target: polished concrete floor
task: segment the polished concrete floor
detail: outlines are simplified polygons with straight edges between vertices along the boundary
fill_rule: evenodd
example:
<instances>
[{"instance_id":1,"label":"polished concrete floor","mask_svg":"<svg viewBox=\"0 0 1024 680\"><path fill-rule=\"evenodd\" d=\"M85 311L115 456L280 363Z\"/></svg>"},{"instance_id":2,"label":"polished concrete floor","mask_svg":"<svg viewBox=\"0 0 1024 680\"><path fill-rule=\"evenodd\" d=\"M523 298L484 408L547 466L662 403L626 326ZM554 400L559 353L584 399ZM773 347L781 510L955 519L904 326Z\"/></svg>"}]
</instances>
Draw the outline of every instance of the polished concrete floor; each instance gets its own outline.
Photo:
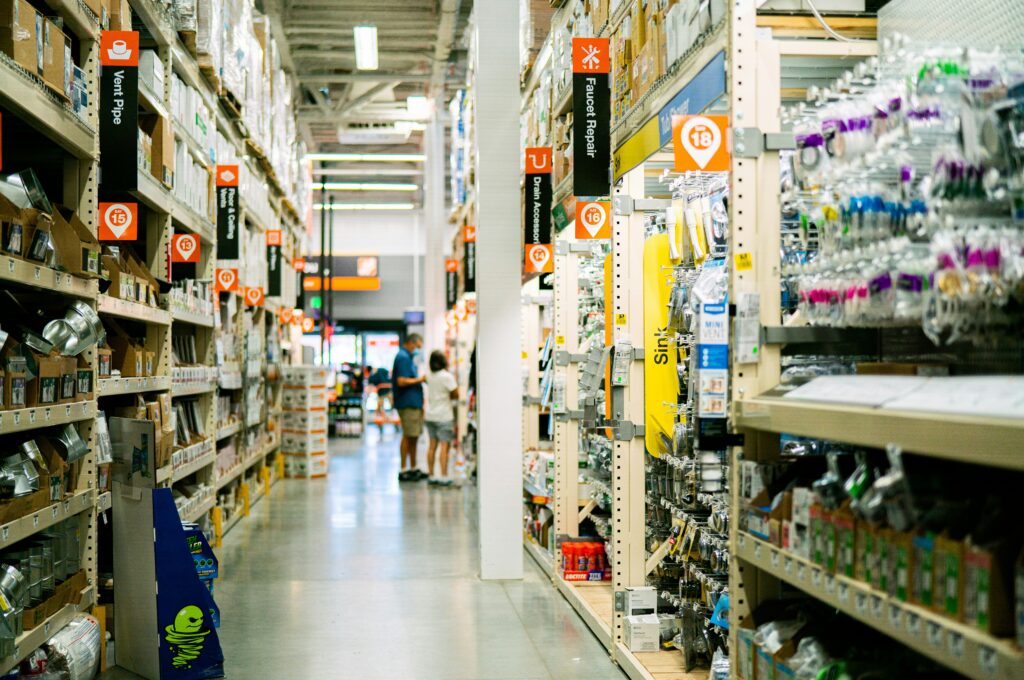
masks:
<instances>
[{"instance_id":1,"label":"polished concrete floor","mask_svg":"<svg viewBox=\"0 0 1024 680\"><path fill-rule=\"evenodd\" d=\"M399 485L397 442L389 430L381 441L374 428L365 441L333 440L330 474L326 480L280 482L225 539L216 596L223 617L220 632L228 678L403 680L622 680L625 676L609 659L605 650L527 555L523 581L483 582L478 577L475 495L472 489L434 489L424 483Z\"/></svg>"}]
</instances>

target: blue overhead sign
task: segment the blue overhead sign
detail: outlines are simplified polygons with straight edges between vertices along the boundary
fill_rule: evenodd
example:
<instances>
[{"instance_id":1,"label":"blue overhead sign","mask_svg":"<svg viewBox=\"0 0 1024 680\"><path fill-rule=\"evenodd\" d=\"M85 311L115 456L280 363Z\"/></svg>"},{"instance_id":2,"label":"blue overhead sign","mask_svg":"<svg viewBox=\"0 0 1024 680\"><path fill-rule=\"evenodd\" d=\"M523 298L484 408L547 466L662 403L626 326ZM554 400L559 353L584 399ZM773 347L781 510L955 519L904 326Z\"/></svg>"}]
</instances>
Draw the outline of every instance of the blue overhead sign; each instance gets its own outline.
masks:
<instances>
[{"instance_id":1,"label":"blue overhead sign","mask_svg":"<svg viewBox=\"0 0 1024 680\"><path fill-rule=\"evenodd\" d=\"M713 57L709 63L699 72L668 102L662 107L658 114L659 137L662 147L672 142L672 116L701 113L716 100L725 94L726 89L725 66L725 54L724 50Z\"/></svg>"}]
</instances>

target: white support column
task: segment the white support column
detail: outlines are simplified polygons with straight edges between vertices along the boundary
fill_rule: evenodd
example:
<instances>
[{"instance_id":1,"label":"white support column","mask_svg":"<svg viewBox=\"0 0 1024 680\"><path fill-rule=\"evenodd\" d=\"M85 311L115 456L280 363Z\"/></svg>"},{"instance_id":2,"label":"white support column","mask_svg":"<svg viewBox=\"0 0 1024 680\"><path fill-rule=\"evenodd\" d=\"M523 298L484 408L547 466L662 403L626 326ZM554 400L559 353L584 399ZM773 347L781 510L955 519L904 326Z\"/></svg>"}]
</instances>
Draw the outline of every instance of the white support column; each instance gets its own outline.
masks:
<instances>
[{"instance_id":1,"label":"white support column","mask_svg":"<svg viewBox=\"0 0 1024 680\"><path fill-rule=\"evenodd\" d=\"M519 161L521 156L519 132L520 101L518 43L519 3L506 0L479 0L475 6L475 53L471 56L475 77L476 124L475 135L478 220L477 259L478 338L477 345L479 444L478 482L481 573L482 579L520 579L523 574L522 525L522 458L521 427L515 415L521 408L520 342L519 323L521 272Z\"/></svg>"},{"instance_id":2,"label":"white support column","mask_svg":"<svg viewBox=\"0 0 1024 680\"><path fill-rule=\"evenodd\" d=\"M423 213L423 224L425 228L424 274L425 345L430 350L443 348L445 344L445 310L446 283L444 263L450 244L446 244L446 235L449 230L446 217L445 194L445 169L448 161L445 152L445 126L443 120L443 102L437 102L442 107L435 112L434 118L428 126L425 136L425 153L426 157L424 182L425 206Z\"/></svg>"},{"instance_id":3,"label":"white support column","mask_svg":"<svg viewBox=\"0 0 1024 680\"><path fill-rule=\"evenodd\" d=\"M579 421L558 415L553 412L555 457L555 488L554 525L556 538L566 536L575 537L579 535L578 511L579 473ZM568 252L568 239L559 239L565 245L564 254L557 254L561 247L556 246L555 265L554 318L554 352L564 351L579 354L578 339L578 256ZM554 366L555 376L563 381L565 388L564 408L573 410L578 409L578 391L579 383L578 364L571 363L566 366ZM561 564L561 553L559 549L555 554L557 564Z\"/></svg>"}]
</instances>

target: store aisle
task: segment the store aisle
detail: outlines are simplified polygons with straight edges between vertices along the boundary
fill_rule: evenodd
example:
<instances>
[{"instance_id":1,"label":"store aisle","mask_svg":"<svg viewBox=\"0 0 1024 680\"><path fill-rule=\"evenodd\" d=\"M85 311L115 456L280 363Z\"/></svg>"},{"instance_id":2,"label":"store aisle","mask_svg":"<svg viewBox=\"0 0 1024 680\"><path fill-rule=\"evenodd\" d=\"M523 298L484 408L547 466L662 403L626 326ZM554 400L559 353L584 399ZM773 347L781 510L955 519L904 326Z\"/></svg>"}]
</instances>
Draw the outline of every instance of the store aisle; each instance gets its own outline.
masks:
<instances>
[{"instance_id":1,"label":"store aisle","mask_svg":"<svg viewBox=\"0 0 1024 680\"><path fill-rule=\"evenodd\" d=\"M478 579L474 494L469 490L429 488L425 483L399 485L397 441L391 438L379 443L333 440L330 475L326 481L284 481L275 487L269 501L256 504L251 518L226 537L216 594L224 619L220 632L227 660L227 678L346 678L400 680L513 680L553 679L620 680L624 677L595 638L527 556L527 576L522 582L486 583Z\"/></svg>"}]
</instances>

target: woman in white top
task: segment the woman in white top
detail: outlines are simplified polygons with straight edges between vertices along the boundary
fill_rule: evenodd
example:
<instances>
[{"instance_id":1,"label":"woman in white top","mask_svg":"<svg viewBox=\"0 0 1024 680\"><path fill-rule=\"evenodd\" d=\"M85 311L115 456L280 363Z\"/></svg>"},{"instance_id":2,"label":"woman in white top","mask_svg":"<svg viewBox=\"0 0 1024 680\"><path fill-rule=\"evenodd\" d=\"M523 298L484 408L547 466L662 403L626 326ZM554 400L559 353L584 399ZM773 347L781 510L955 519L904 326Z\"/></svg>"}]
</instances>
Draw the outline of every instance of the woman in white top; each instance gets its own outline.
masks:
<instances>
[{"instance_id":1,"label":"woman in white top","mask_svg":"<svg viewBox=\"0 0 1024 680\"><path fill-rule=\"evenodd\" d=\"M428 464L429 484L449 486L453 484L448 473L448 460L450 444L455 439L454 422L454 402L458 397L457 381L449 371L447 359L443 352L436 350L429 356L429 366L430 372L426 379L427 393L427 405L425 411L425 422L429 437L428 456ZM434 465L438 447L440 447L440 475L434 476Z\"/></svg>"}]
</instances>

